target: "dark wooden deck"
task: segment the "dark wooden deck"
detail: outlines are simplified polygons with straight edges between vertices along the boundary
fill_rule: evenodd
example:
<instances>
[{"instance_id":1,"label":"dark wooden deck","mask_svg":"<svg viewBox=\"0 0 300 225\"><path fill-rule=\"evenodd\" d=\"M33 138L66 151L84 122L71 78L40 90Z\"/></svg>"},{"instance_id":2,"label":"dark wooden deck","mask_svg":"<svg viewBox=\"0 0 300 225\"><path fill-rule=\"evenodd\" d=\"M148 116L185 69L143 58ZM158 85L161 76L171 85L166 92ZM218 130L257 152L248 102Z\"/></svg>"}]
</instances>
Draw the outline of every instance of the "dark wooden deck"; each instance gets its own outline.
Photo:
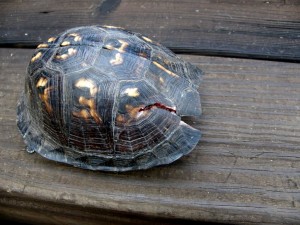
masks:
<instances>
[{"instance_id":1,"label":"dark wooden deck","mask_svg":"<svg viewBox=\"0 0 300 225\"><path fill-rule=\"evenodd\" d=\"M179 0L157 1L134 0L42 1L32 0L28 1L0 1L0 183L0 218L8 220L15 220L35 224L137 224L144 223L177 224L191 222L197 224L201 221L234 224L300 224L300 0L255 0L251 1L219 0ZM164 44L187 60L197 65L205 71L203 82L199 89L202 97L203 111L201 118L187 118L187 122L202 131L204 137L191 154L170 165L143 171L123 173L109 173L88 171L46 160L37 155L30 155L24 151L25 146L16 126L16 103L23 86L26 68L36 44L70 27L92 24L104 24L120 26L142 33Z\"/></svg>"}]
</instances>

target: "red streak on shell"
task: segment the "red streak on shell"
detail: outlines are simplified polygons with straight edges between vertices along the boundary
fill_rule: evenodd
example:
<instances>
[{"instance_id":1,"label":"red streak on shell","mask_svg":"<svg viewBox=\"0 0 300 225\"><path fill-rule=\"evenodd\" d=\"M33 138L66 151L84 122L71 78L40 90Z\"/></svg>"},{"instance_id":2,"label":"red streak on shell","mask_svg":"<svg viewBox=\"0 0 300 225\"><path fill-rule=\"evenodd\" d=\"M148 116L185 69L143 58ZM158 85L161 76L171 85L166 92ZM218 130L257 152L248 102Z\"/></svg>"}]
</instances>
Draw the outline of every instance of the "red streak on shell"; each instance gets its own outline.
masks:
<instances>
[{"instance_id":1,"label":"red streak on shell","mask_svg":"<svg viewBox=\"0 0 300 225\"><path fill-rule=\"evenodd\" d=\"M142 108L140 108L139 112L147 110L150 110L154 107L160 108L166 110L170 112L172 112L176 113L176 110L170 107L164 105L164 104L157 102L158 103L151 104L146 106Z\"/></svg>"}]
</instances>

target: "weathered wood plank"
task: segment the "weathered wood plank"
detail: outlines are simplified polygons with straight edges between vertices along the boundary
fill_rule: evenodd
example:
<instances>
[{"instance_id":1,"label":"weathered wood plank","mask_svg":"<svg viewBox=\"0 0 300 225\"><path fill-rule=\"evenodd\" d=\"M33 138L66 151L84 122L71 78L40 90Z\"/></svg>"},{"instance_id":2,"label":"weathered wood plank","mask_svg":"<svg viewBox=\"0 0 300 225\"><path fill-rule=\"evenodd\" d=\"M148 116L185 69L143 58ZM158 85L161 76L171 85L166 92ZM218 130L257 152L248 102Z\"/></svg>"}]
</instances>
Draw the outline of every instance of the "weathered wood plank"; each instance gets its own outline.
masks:
<instances>
[{"instance_id":1,"label":"weathered wood plank","mask_svg":"<svg viewBox=\"0 0 300 225\"><path fill-rule=\"evenodd\" d=\"M0 49L1 68L0 76L0 171L0 210L4 215L51 224L61 224L62 218L67 217L67 224L82 224L81 218L88 224L98 224L100 219L107 222L112 216L119 222L136 224L145 218L150 224L151 218L164 218L165 223L170 223L169 218L196 221L224 222L238 224L300 224L300 210L300 87L299 64L250 60L182 55L185 59L198 65L206 72L200 89L203 105L203 116L199 118L186 118L187 122L202 131L204 137L191 154L168 166L159 167L144 171L121 173L108 173L88 171L46 160L35 154L31 155L24 151L25 146L15 124L15 106L22 87L26 66L31 56L32 50L10 49ZM132 217L137 219L127 220L128 214Z\"/></svg>"},{"instance_id":2,"label":"weathered wood plank","mask_svg":"<svg viewBox=\"0 0 300 225\"><path fill-rule=\"evenodd\" d=\"M124 27L147 35L159 41L177 52L191 52L201 54L235 56L300 61L300 5L298 0L287 1L283 0L275 0L233 1L197 0L183 1L179 0L163 1L129 0L115 0L60 1L56 0L49 2L32 0L28 1L0 1L1 14L0 21L0 46L32 46L46 39L51 35L55 35L70 27L95 24L107 24Z\"/></svg>"}]
</instances>

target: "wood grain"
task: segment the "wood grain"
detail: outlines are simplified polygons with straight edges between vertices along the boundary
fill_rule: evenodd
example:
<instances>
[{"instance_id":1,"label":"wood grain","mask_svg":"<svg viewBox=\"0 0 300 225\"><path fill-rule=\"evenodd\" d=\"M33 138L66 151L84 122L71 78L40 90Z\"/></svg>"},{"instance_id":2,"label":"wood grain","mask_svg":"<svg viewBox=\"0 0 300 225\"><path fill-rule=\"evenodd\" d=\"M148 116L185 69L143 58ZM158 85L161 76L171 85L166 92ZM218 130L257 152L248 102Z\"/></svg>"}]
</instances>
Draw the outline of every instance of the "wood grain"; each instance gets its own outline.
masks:
<instances>
[{"instance_id":1,"label":"wood grain","mask_svg":"<svg viewBox=\"0 0 300 225\"><path fill-rule=\"evenodd\" d=\"M298 0L261 0L245 1L195 0L183 1L179 0L159 1L133 0L114 0L60 1L56 0L47 1L28 0L30 1L0 1L0 46L23 46L32 47L45 40L50 36L55 35L70 27L95 24L106 24L120 26L146 35L156 40L178 52L212 55L247 57L291 61L300 61L300 5Z\"/></svg>"},{"instance_id":2,"label":"wood grain","mask_svg":"<svg viewBox=\"0 0 300 225\"><path fill-rule=\"evenodd\" d=\"M80 224L97 224L101 221L129 224L137 224L142 221L153 222L153 218L162 218L162 224L173 224L179 221L204 221L240 224L299 224L300 218L300 89L299 64L239 59L181 55L183 58L197 65L206 72L200 90L203 106L203 115L199 118L185 118L188 123L202 131L204 137L191 154L172 164L143 171L123 173L106 173L83 170L47 160L36 154L29 154L24 151L25 145L17 130L15 110L18 97L22 89L27 63L32 55L32 49L0 49L1 68L0 76L0 214L21 218L41 224Z\"/></svg>"}]
</instances>

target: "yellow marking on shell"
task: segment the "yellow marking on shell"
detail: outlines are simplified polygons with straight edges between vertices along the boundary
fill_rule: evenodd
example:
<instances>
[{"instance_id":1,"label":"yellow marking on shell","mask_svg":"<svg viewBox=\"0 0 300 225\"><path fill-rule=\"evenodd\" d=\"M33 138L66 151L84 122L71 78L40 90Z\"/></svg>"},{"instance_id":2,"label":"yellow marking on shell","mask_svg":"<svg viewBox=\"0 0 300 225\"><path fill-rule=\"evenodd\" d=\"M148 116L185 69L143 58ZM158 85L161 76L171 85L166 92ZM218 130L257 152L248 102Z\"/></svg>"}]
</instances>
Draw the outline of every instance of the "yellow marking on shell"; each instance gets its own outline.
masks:
<instances>
[{"instance_id":1,"label":"yellow marking on shell","mask_svg":"<svg viewBox=\"0 0 300 225\"><path fill-rule=\"evenodd\" d=\"M121 54L119 53L118 53L115 55L115 59L110 60L110 63L113 65L119 65L123 63L123 58Z\"/></svg>"},{"instance_id":2,"label":"yellow marking on shell","mask_svg":"<svg viewBox=\"0 0 300 225\"><path fill-rule=\"evenodd\" d=\"M76 113L77 116L80 117L87 119L86 118L92 116L96 123L100 123L103 121L102 120L96 109L96 105L94 97L95 97L97 92L98 92L98 89L94 81L90 79L82 78L81 78L75 83L75 87L80 88L87 88L90 90L91 98L88 99L82 96L81 97L80 96L78 100L81 105L89 107L89 112L90 116L85 112Z\"/></svg>"},{"instance_id":3,"label":"yellow marking on shell","mask_svg":"<svg viewBox=\"0 0 300 225\"><path fill-rule=\"evenodd\" d=\"M65 41L61 43L61 46L66 46L70 45L70 42L69 41Z\"/></svg>"},{"instance_id":4,"label":"yellow marking on shell","mask_svg":"<svg viewBox=\"0 0 300 225\"><path fill-rule=\"evenodd\" d=\"M142 37L143 39L148 42L152 43L153 42L150 38L143 36Z\"/></svg>"},{"instance_id":5,"label":"yellow marking on shell","mask_svg":"<svg viewBox=\"0 0 300 225\"><path fill-rule=\"evenodd\" d=\"M131 118L137 118L137 114L139 113L141 107L133 107L132 105L126 104L125 106L126 110Z\"/></svg>"},{"instance_id":6,"label":"yellow marking on shell","mask_svg":"<svg viewBox=\"0 0 300 225\"><path fill-rule=\"evenodd\" d=\"M53 110L52 107L50 103L50 92L52 89L52 87L49 87L44 90L44 94L43 94L41 99L43 100L41 101L44 101L46 108L46 109L50 114Z\"/></svg>"},{"instance_id":7,"label":"yellow marking on shell","mask_svg":"<svg viewBox=\"0 0 300 225\"><path fill-rule=\"evenodd\" d=\"M125 89L124 93L131 97L137 97L141 94L138 92L138 88L129 88Z\"/></svg>"},{"instance_id":8,"label":"yellow marking on shell","mask_svg":"<svg viewBox=\"0 0 300 225\"><path fill-rule=\"evenodd\" d=\"M125 122L125 118L124 115L118 114L118 116L116 118L117 123L124 123Z\"/></svg>"},{"instance_id":9,"label":"yellow marking on shell","mask_svg":"<svg viewBox=\"0 0 300 225\"><path fill-rule=\"evenodd\" d=\"M55 57L56 59L60 59L64 60L71 56L75 55L77 52L77 50L73 48L69 48L68 51L69 52L61 55L56 55Z\"/></svg>"},{"instance_id":10,"label":"yellow marking on shell","mask_svg":"<svg viewBox=\"0 0 300 225\"><path fill-rule=\"evenodd\" d=\"M125 48L128 47L129 44L125 41L121 40L117 40L121 43L121 46L117 49L116 50L120 51L118 52L124 53L125 52Z\"/></svg>"},{"instance_id":11,"label":"yellow marking on shell","mask_svg":"<svg viewBox=\"0 0 300 225\"><path fill-rule=\"evenodd\" d=\"M126 103L125 108L127 112L126 114L118 114L116 118L116 123L119 124L125 124L123 123L130 124L133 120L137 120L141 118L141 117L143 118L148 115L149 115L150 111L140 111L141 108L145 107L145 105L140 105L136 107L133 106L129 104L127 104Z\"/></svg>"},{"instance_id":12,"label":"yellow marking on shell","mask_svg":"<svg viewBox=\"0 0 300 225\"><path fill-rule=\"evenodd\" d=\"M84 118L86 121L90 116L90 115L88 111L84 109L83 109L78 112L73 112L73 115L76 117Z\"/></svg>"},{"instance_id":13,"label":"yellow marking on shell","mask_svg":"<svg viewBox=\"0 0 300 225\"><path fill-rule=\"evenodd\" d=\"M75 37L80 35L77 33L71 33L67 35L70 36Z\"/></svg>"},{"instance_id":14,"label":"yellow marking on shell","mask_svg":"<svg viewBox=\"0 0 300 225\"><path fill-rule=\"evenodd\" d=\"M180 77L178 75L172 72L164 67L160 64L154 61L153 64L154 62L154 66L155 65L160 69L164 71L170 75L174 77Z\"/></svg>"},{"instance_id":15,"label":"yellow marking on shell","mask_svg":"<svg viewBox=\"0 0 300 225\"><path fill-rule=\"evenodd\" d=\"M121 53L124 53L126 48L127 47L129 46L128 42L122 40L118 40L118 42L122 45L118 48L113 47L115 46L109 45L109 44L104 46L106 49L115 50Z\"/></svg>"},{"instance_id":16,"label":"yellow marking on shell","mask_svg":"<svg viewBox=\"0 0 300 225\"><path fill-rule=\"evenodd\" d=\"M48 44L44 43L40 44L36 47L39 48L47 48L48 46Z\"/></svg>"},{"instance_id":17,"label":"yellow marking on shell","mask_svg":"<svg viewBox=\"0 0 300 225\"><path fill-rule=\"evenodd\" d=\"M43 53L39 52L34 56L32 57L31 62L33 62L40 58L42 55L42 54Z\"/></svg>"},{"instance_id":18,"label":"yellow marking on shell","mask_svg":"<svg viewBox=\"0 0 300 225\"><path fill-rule=\"evenodd\" d=\"M113 50L114 48L114 47L110 45L106 45L104 46L106 49Z\"/></svg>"},{"instance_id":19,"label":"yellow marking on shell","mask_svg":"<svg viewBox=\"0 0 300 225\"><path fill-rule=\"evenodd\" d=\"M72 56L73 55L77 53L77 50L73 48L69 48L68 51L68 55Z\"/></svg>"},{"instance_id":20,"label":"yellow marking on shell","mask_svg":"<svg viewBox=\"0 0 300 225\"><path fill-rule=\"evenodd\" d=\"M82 37L78 35L79 36L75 36L74 39L75 42L78 42L82 40Z\"/></svg>"},{"instance_id":21,"label":"yellow marking on shell","mask_svg":"<svg viewBox=\"0 0 300 225\"><path fill-rule=\"evenodd\" d=\"M36 87L45 87L48 81L46 78L42 77L41 76L36 85Z\"/></svg>"},{"instance_id":22,"label":"yellow marking on shell","mask_svg":"<svg viewBox=\"0 0 300 225\"><path fill-rule=\"evenodd\" d=\"M73 37L74 37L74 41L77 42L82 40L82 37L77 33L71 33L67 35Z\"/></svg>"},{"instance_id":23,"label":"yellow marking on shell","mask_svg":"<svg viewBox=\"0 0 300 225\"><path fill-rule=\"evenodd\" d=\"M124 28L114 26L106 25L105 25L102 27L108 28L112 28L116 29L121 28L122 29Z\"/></svg>"},{"instance_id":24,"label":"yellow marking on shell","mask_svg":"<svg viewBox=\"0 0 300 225\"><path fill-rule=\"evenodd\" d=\"M148 58L146 53L144 52L140 52L139 55L140 56L147 59Z\"/></svg>"},{"instance_id":25,"label":"yellow marking on shell","mask_svg":"<svg viewBox=\"0 0 300 225\"><path fill-rule=\"evenodd\" d=\"M56 38L54 37L50 37L47 42L52 42L56 40Z\"/></svg>"},{"instance_id":26,"label":"yellow marking on shell","mask_svg":"<svg viewBox=\"0 0 300 225\"><path fill-rule=\"evenodd\" d=\"M91 109L89 111L91 115L96 122L97 123L101 123L102 121L102 120L98 113L97 113L95 101L94 99L88 99L82 96L80 97L79 98L79 103L85 106L87 106Z\"/></svg>"},{"instance_id":27,"label":"yellow marking on shell","mask_svg":"<svg viewBox=\"0 0 300 225\"><path fill-rule=\"evenodd\" d=\"M50 100L50 92L52 89L52 87L47 87L47 89L46 87L41 95L39 92L39 97L42 101L43 102L44 102L46 109L50 114L53 110L49 100ZM48 81L46 78L42 77L38 80L38 81L36 85L37 88L41 87L45 87L47 85Z\"/></svg>"},{"instance_id":28,"label":"yellow marking on shell","mask_svg":"<svg viewBox=\"0 0 300 225\"><path fill-rule=\"evenodd\" d=\"M56 55L55 57L56 59L60 59L64 60L68 58L70 56L67 54L63 54L61 55Z\"/></svg>"},{"instance_id":29,"label":"yellow marking on shell","mask_svg":"<svg viewBox=\"0 0 300 225\"><path fill-rule=\"evenodd\" d=\"M91 79L81 78L76 82L75 86L79 88L89 88L91 96L94 97L96 94L98 90L97 91L97 87L96 85Z\"/></svg>"},{"instance_id":30,"label":"yellow marking on shell","mask_svg":"<svg viewBox=\"0 0 300 225\"><path fill-rule=\"evenodd\" d=\"M144 117L148 115L150 112L149 110L145 111L140 111L141 108L145 107L145 105L140 105L136 107L132 107L134 106L127 104L126 103L125 108L130 118L127 122L130 123L134 118L135 120L141 118L139 117Z\"/></svg>"}]
</instances>

